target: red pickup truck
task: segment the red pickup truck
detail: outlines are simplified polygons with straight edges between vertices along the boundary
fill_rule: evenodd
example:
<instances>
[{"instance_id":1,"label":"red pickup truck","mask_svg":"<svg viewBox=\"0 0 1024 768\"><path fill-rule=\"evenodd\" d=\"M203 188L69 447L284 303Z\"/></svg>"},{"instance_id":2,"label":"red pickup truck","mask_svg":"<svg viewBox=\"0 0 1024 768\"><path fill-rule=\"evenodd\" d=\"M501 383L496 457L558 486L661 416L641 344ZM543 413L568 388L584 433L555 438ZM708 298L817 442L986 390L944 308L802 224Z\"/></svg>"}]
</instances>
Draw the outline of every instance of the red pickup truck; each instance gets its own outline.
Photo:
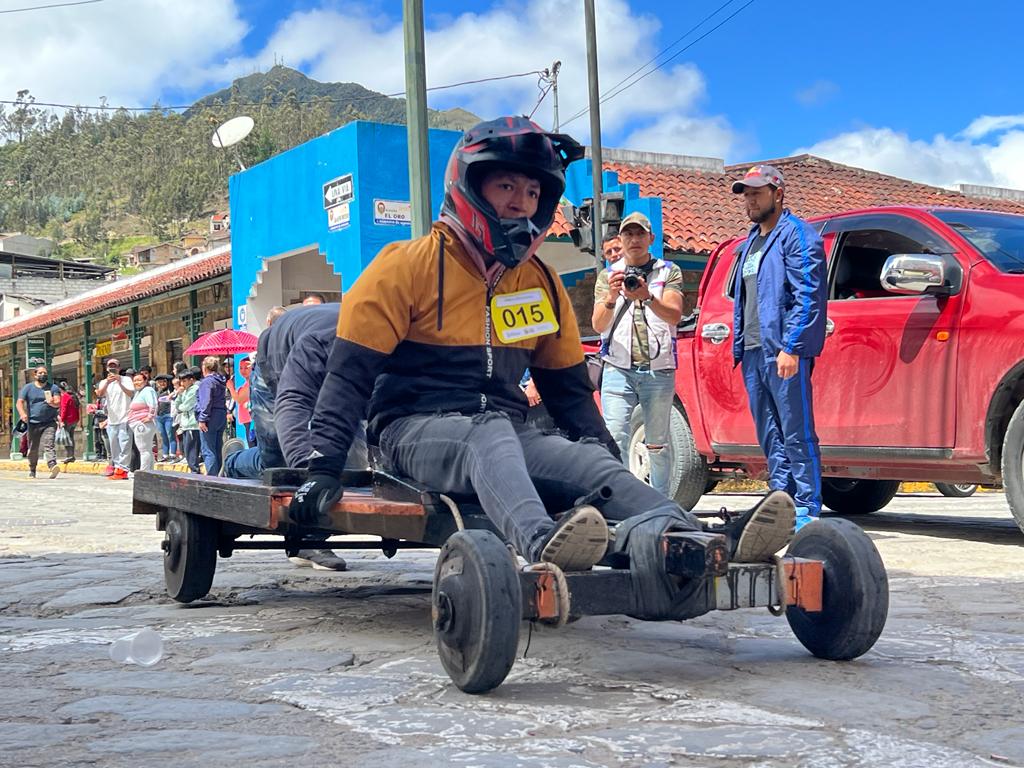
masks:
<instances>
[{"instance_id":1,"label":"red pickup truck","mask_svg":"<svg viewBox=\"0 0 1024 768\"><path fill-rule=\"evenodd\" d=\"M1016 521L1024 530L1024 216L958 209L889 207L848 212L812 220L823 237L829 264L828 336L813 373L815 417L822 450L824 504L842 513L874 512L888 504L902 480L1002 484ZM720 478L734 474L763 477L765 462L758 445L741 375L732 360L733 278L742 237L720 245L710 258L699 286L696 313L680 333L673 436L675 500L688 509ZM632 460L635 471L642 473L643 455L638 413Z\"/></svg>"}]
</instances>

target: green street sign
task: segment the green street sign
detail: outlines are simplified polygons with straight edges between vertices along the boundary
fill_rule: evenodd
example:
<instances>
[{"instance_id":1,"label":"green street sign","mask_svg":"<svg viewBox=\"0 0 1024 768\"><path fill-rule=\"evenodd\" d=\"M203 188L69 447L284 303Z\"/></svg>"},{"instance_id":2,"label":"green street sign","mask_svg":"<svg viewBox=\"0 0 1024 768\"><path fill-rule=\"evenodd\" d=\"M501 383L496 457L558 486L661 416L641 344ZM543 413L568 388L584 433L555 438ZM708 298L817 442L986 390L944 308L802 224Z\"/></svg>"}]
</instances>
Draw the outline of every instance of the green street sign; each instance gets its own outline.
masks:
<instances>
[{"instance_id":1,"label":"green street sign","mask_svg":"<svg viewBox=\"0 0 1024 768\"><path fill-rule=\"evenodd\" d=\"M46 365L46 341L45 337L28 337L26 345L26 369L33 369L42 365Z\"/></svg>"}]
</instances>

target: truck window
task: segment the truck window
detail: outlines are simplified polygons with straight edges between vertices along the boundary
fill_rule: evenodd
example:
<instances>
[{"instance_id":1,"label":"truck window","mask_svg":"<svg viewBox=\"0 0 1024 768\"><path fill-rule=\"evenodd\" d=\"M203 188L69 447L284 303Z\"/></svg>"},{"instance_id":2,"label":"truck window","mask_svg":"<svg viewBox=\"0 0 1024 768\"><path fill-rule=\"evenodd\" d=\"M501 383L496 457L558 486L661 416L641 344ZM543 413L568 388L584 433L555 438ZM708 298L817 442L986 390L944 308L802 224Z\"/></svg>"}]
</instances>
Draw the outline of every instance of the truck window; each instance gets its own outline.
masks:
<instances>
[{"instance_id":1,"label":"truck window","mask_svg":"<svg viewBox=\"0 0 1024 768\"><path fill-rule=\"evenodd\" d=\"M725 287L726 296L731 299L734 299L736 270L737 270L740 257L746 240L740 240L732 250L732 261L727 281Z\"/></svg>"},{"instance_id":2,"label":"truck window","mask_svg":"<svg viewBox=\"0 0 1024 768\"><path fill-rule=\"evenodd\" d=\"M866 229L847 232L840 235L841 241L832 262L832 276L829 300L840 300L883 298L898 298L897 294L890 293L883 288L880 280L883 267L888 257L894 254L909 253L937 253L930 244L920 242L903 234L881 229Z\"/></svg>"}]
</instances>

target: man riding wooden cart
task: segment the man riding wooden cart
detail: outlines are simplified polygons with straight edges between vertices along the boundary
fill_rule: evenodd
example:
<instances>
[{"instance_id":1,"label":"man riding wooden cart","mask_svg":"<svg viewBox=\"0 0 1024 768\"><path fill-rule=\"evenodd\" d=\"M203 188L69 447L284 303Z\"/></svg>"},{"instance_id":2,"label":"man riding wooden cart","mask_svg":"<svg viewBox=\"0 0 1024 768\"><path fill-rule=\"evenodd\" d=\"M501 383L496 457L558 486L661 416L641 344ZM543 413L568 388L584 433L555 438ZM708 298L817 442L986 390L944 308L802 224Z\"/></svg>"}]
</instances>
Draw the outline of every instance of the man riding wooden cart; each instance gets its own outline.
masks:
<instances>
[{"instance_id":1,"label":"man riding wooden cart","mask_svg":"<svg viewBox=\"0 0 1024 768\"><path fill-rule=\"evenodd\" d=\"M217 552L228 556L243 533L268 532L285 535L285 549L298 550L303 535L315 532L378 535L386 552L402 546L441 546L434 582L432 618L442 662L458 687L471 693L489 690L502 682L513 662L522 618L561 624L585 614L626 614L646 619L685 619L717 609L763 606L786 612L797 636L815 655L850 659L870 649L884 625L888 597L885 571L871 541L848 521L826 521L801 531L781 561L774 557L792 537L794 508L788 494L774 491L748 511L708 526L629 473L596 408L570 300L558 277L536 257L564 189L566 164L583 156L583 148L568 136L547 133L525 118L501 118L469 129L455 148L446 170L446 196L440 219L426 237L385 246L346 294L309 431L312 448L302 475L272 472L260 482L139 473L136 480L136 512L156 513L165 533L165 571L172 598L188 602L209 591ZM345 476L346 455L365 417L369 442L377 447L377 472ZM527 400L518 386L527 368L560 433L545 433L526 422Z\"/></svg>"}]
</instances>

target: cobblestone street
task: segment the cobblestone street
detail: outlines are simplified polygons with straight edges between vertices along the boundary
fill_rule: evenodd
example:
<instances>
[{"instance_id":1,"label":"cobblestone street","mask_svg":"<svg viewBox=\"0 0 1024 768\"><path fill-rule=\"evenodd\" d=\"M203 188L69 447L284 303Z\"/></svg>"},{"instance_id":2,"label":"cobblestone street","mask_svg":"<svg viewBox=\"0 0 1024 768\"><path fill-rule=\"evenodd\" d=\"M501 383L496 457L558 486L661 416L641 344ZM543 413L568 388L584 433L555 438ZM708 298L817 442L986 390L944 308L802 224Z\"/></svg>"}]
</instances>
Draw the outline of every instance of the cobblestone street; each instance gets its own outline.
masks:
<instances>
[{"instance_id":1,"label":"cobblestone street","mask_svg":"<svg viewBox=\"0 0 1024 768\"><path fill-rule=\"evenodd\" d=\"M489 696L469 697L452 688L437 659L429 629L429 595L435 552L402 552L392 561L372 550L348 553L348 573L317 571L292 566L280 551L239 552L220 562L210 597L186 608L164 595L160 540L151 517L131 516L131 483L76 475L32 482L20 474L0 472L0 641L5 681L0 693L0 764L14 766L246 765L525 766L922 766L1024 765L1024 602L1024 540L999 493L981 493L964 501L933 495L899 496L884 513L856 520L870 531L889 569L892 596L888 627L873 650L855 662L833 663L813 659L794 638L786 622L763 611L718 612L686 623L645 623L622 617L587 617L563 629L536 628L507 682ZM160 633L165 657L150 668L113 663L108 654L112 641L148 626ZM749 496L705 496L701 508L748 507Z\"/></svg>"}]
</instances>

